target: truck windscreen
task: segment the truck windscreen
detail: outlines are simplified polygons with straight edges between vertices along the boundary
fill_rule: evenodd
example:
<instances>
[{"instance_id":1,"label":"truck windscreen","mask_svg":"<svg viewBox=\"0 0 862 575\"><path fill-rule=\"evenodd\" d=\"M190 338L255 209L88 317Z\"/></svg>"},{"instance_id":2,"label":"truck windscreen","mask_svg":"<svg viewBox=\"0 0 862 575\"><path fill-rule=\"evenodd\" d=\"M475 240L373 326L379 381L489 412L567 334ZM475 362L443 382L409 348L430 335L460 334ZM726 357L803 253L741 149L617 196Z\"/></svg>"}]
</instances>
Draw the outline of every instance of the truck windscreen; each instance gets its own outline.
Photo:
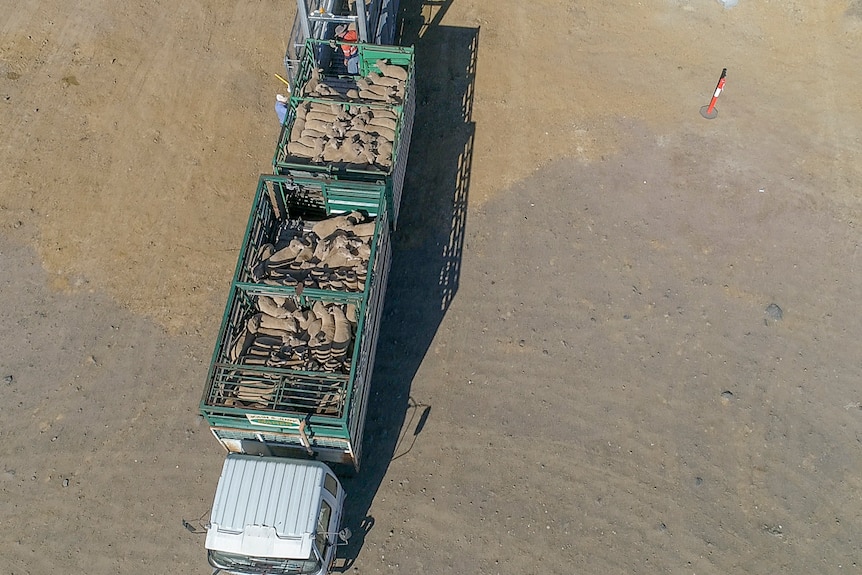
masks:
<instances>
[{"instance_id":1,"label":"truck windscreen","mask_svg":"<svg viewBox=\"0 0 862 575\"><path fill-rule=\"evenodd\" d=\"M315 553L307 559L291 559L256 557L252 557L211 550L207 553L209 561L214 568L236 573L247 575L305 575L318 573L322 567L322 563Z\"/></svg>"}]
</instances>

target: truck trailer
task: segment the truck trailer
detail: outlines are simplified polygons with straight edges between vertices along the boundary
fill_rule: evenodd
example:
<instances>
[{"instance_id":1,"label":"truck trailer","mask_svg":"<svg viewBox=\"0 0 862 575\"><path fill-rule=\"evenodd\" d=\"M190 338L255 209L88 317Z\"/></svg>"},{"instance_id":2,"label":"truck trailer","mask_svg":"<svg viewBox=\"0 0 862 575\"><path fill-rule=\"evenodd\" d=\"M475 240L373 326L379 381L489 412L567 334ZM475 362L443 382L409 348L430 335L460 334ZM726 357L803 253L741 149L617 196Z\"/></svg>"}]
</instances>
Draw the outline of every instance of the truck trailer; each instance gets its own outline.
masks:
<instances>
[{"instance_id":1,"label":"truck trailer","mask_svg":"<svg viewBox=\"0 0 862 575\"><path fill-rule=\"evenodd\" d=\"M308 39L302 62L295 77L297 87L292 91L285 120L280 131L272 163L274 173L295 176L311 176L343 181L380 182L385 185L393 221L397 222L415 112L415 82L414 49L410 47L358 44L359 74L345 76L333 62L339 59L340 44Z\"/></svg>"}]
</instances>

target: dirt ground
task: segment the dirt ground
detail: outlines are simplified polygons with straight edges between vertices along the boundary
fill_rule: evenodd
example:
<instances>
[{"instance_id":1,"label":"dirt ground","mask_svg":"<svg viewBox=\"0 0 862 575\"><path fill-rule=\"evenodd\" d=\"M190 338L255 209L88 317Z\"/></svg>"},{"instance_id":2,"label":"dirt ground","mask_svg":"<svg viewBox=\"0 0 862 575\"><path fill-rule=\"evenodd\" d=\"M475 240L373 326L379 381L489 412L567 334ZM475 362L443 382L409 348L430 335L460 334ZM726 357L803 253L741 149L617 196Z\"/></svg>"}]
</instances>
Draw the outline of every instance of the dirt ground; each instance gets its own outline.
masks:
<instances>
[{"instance_id":1,"label":"dirt ground","mask_svg":"<svg viewBox=\"0 0 862 575\"><path fill-rule=\"evenodd\" d=\"M339 562L349 573L552 573L862 573L862 354L860 242L862 162L859 49L862 38L861 0L742 0L730 10L715 0L627 1L403 0L404 43L416 45L419 103L377 361L362 473L348 481L350 541ZM15 574L209 573L201 536L182 527L205 521L224 455L196 411L258 174L269 170L278 128L273 106L293 1L0 1L0 433L0 572ZM724 67L729 75L713 121L700 116Z\"/></svg>"}]
</instances>

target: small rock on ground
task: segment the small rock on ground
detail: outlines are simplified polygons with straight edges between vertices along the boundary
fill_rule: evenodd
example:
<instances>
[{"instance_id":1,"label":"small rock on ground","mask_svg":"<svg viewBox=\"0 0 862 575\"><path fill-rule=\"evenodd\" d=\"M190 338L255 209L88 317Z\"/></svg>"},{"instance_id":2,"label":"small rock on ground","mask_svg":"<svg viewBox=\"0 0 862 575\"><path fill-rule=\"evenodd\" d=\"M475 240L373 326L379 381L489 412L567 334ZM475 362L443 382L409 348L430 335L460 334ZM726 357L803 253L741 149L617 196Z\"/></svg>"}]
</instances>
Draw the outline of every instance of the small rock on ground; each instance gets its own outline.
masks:
<instances>
[{"instance_id":1,"label":"small rock on ground","mask_svg":"<svg viewBox=\"0 0 862 575\"><path fill-rule=\"evenodd\" d=\"M782 320L783 316L783 311L778 305L774 303L770 303L765 310L766 314L772 319L776 321Z\"/></svg>"}]
</instances>

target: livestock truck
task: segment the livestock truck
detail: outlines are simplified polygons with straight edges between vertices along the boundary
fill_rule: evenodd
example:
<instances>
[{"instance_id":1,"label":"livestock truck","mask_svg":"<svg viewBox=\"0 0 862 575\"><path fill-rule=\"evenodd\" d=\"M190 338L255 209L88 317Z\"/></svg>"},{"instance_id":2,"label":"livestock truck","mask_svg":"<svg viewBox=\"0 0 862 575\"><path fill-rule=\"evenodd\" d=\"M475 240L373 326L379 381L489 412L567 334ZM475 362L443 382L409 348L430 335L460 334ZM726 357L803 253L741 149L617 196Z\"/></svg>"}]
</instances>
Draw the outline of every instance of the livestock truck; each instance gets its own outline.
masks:
<instances>
[{"instance_id":1,"label":"livestock truck","mask_svg":"<svg viewBox=\"0 0 862 575\"><path fill-rule=\"evenodd\" d=\"M360 76L351 77L329 71L314 57L329 45L310 38L275 155L275 174L260 176L199 409L227 454L218 483L206 535L207 558L215 570L246 575L269 573L329 573L337 546L349 537L349 530L341 529L346 494L338 475L359 472L371 377L391 257L390 237L396 223L414 113L413 49L388 46L363 46ZM298 124L309 125L315 117L314 127L323 128L328 118L334 129L317 133L315 146L327 149L308 157L291 154L291 134L300 139ZM400 84L373 94L356 86L368 75L375 79L398 76Z\"/></svg>"}]
</instances>

